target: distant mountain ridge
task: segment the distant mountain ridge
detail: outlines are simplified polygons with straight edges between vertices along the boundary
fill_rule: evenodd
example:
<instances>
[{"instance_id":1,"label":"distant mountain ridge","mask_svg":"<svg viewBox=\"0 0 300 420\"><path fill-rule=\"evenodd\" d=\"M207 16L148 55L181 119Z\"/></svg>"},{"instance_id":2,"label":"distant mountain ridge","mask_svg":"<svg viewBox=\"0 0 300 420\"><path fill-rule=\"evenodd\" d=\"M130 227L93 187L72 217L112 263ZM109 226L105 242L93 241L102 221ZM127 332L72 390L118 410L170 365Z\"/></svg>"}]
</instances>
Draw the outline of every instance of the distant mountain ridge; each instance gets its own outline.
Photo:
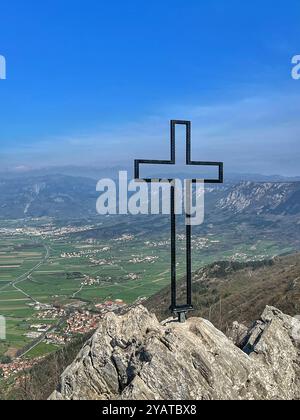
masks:
<instances>
[{"instance_id":1,"label":"distant mountain ridge","mask_svg":"<svg viewBox=\"0 0 300 420\"><path fill-rule=\"evenodd\" d=\"M97 165L93 164L89 166L78 166L74 165L62 166L55 166L40 168L32 168L24 166L7 169L0 169L0 179L10 179L24 177L40 177L56 175L91 178L95 180L98 180L103 177L117 178L119 171L128 171L129 177L133 175L133 162L131 163L124 163L109 167L102 164ZM235 173L226 171L225 182L236 183L243 181L262 182L293 182L300 181L300 176L287 176L276 174L268 175L253 173ZM184 171L182 171L181 175L184 175ZM158 177L156 173L154 177Z\"/></svg>"},{"instance_id":2,"label":"distant mountain ridge","mask_svg":"<svg viewBox=\"0 0 300 420\"><path fill-rule=\"evenodd\" d=\"M295 214L300 212L300 182L294 182L290 183L286 182L261 183L246 181L248 182L242 182L230 188L225 197L224 197L218 201L217 206L221 211L229 211L238 214L245 212L255 214L269 213L276 214Z\"/></svg>"},{"instance_id":3,"label":"distant mountain ridge","mask_svg":"<svg viewBox=\"0 0 300 420\"><path fill-rule=\"evenodd\" d=\"M73 177L62 175L48 175L50 176L26 177L0 180L0 218L5 219L15 219L48 217L61 218L83 218L89 216L96 216L96 201L97 197L96 188L96 182L91 179L79 177Z\"/></svg>"},{"instance_id":4,"label":"distant mountain ridge","mask_svg":"<svg viewBox=\"0 0 300 420\"><path fill-rule=\"evenodd\" d=\"M96 191L97 181L93 178L88 178L80 176L58 175L58 174L38 176L30 176L23 174L23 176L0 178L0 219L15 219L49 217L60 219L83 218L97 216L96 209L96 201L99 195ZM208 187L206 197L207 214L216 214L224 216L239 216L243 214L262 215L272 214L276 215L296 215L300 213L300 182L266 182L240 181L238 182L227 182L222 186Z\"/></svg>"}]
</instances>

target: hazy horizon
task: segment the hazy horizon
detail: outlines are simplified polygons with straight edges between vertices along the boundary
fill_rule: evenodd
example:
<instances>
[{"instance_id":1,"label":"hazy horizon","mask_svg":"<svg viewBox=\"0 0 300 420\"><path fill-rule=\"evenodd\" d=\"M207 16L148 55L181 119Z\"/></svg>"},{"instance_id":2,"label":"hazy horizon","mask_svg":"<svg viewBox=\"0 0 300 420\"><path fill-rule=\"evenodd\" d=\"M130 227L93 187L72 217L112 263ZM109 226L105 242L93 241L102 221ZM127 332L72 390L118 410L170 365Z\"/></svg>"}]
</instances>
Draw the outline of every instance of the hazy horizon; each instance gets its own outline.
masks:
<instances>
[{"instance_id":1,"label":"hazy horizon","mask_svg":"<svg viewBox=\"0 0 300 420\"><path fill-rule=\"evenodd\" d=\"M134 172L132 162L120 162L119 164L113 165L98 165L96 164L83 166L79 165L64 165L58 166L54 165L46 166L33 166L29 167L24 166L20 167L0 168L0 177L9 176L24 176L28 175L39 176L56 175L81 176L89 178L97 178L97 173L102 177L107 175L109 177L117 177L119 171L128 171L129 175ZM268 179L281 179L291 180L295 179L300 181L300 169L299 174L292 175L288 175L280 172L276 173L250 172L237 172L227 171L226 174L225 179L231 180L233 178L239 178L247 180L251 180L252 176L254 180L258 177ZM188 173L183 165L182 169L178 175L180 177ZM160 171L162 176L167 173L167 169L163 169ZM150 171L150 175L156 176Z\"/></svg>"}]
</instances>

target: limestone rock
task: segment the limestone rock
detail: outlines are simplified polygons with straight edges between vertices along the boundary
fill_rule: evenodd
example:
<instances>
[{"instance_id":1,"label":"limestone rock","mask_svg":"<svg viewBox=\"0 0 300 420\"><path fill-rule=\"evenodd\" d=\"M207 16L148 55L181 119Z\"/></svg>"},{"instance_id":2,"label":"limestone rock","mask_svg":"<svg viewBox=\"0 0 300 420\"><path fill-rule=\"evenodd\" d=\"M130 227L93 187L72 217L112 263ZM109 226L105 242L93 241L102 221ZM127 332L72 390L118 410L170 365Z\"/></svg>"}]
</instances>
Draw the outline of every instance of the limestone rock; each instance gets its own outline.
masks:
<instances>
[{"instance_id":1,"label":"limestone rock","mask_svg":"<svg viewBox=\"0 0 300 420\"><path fill-rule=\"evenodd\" d=\"M234 322L231 329L226 334L231 341L237 346L241 346L239 345L244 342L248 334L248 328L244 325L237 322Z\"/></svg>"},{"instance_id":2,"label":"limestone rock","mask_svg":"<svg viewBox=\"0 0 300 420\"><path fill-rule=\"evenodd\" d=\"M207 400L300 399L299 381L300 377L299 366L300 359L297 341L293 335L295 330L295 322L300 322L283 314L274 308L267 307L261 319L243 336L243 350L236 346L233 342L206 320L199 318L191 318L184 324L172 322L161 323L141 305L122 316L107 314L95 335L86 344L74 362L67 369L62 376L60 386L49 399L56 400L83 400L87 399L108 400L115 399L132 400Z\"/></svg>"}]
</instances>

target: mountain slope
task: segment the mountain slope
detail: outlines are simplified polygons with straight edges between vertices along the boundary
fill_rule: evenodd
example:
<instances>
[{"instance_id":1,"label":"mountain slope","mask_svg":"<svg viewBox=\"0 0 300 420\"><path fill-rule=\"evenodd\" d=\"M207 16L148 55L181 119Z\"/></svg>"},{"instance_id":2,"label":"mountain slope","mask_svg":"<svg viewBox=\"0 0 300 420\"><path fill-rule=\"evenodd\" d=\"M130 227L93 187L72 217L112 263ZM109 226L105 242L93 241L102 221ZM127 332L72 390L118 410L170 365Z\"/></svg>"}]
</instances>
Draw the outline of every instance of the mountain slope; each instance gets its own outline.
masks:
<instances>
[{"instance_id":1,"label":"mountain slope","mask_svg":"<svg viewBox=\"0 0 300 420\"><path fill-rule=\"evenodd\" d=\"M287 182L259 183L250 181L248 182L242 182L231 187L226 193L216 204L217 209L222 212L234 214L254 214L258 215L277 214L282 214L286 215L299 213L300 209L300 182L289 183Z\"/></svg>"},{"instance_id":2,"label":"mountain slope","mask_svg":"<svg viewBox=\"0 0 300 420\"><path fill-rule=\"evenodd\" d=\"M300 398L299 354L295 339L300 329L300 322L289 317L274 308L267 307L261 318L254 327L245 334L245 346L243 352L209 322L199 318L193 318L184 324L166 322L161 324L142 307L136 307L124 316L118 317L113 314L106 315L97 332L85 345L75 360L62 375L60 387L49 399L56 400L205 400L284 400Z\"/></svg>"},{"instance_id":3,"label":"mountain slope","mask_svg":"<svg viewBox=\"0 0 300 420\"><path fill-rule=\"evenodd\" d=\"M96 188L96 182L92 179L59 175L50 175L52 176L29 177L10 179L3 179L0 183L0 218L5 219L15 219L47 217L62 218L84 218L89 215L96 215L96 201L97 197Z\"/></svg>"},{"instance_id":4,"label":"mountain slope","mask_svg":"<svg viewBox=\"0 0 300 420\"><path fill-rule=\"evenodd\" d=\"M257 319L267 305L275 306L284 312L292 316L300 314L300 254L277 258L268 261L258 262L241 263L226 261L213 264L196 271L193 275L193 302L196 310L192 315L207 318L217 327L225 332L229 329L235 320L248 326ZM168 315L168 307L170 303L170 286L150 298L145 304L148 309L155 312L160 319L165 319ZM178 283L178 301L184 301L185 295L185 281L181 279Z\"/></svg>"}]
</instances>

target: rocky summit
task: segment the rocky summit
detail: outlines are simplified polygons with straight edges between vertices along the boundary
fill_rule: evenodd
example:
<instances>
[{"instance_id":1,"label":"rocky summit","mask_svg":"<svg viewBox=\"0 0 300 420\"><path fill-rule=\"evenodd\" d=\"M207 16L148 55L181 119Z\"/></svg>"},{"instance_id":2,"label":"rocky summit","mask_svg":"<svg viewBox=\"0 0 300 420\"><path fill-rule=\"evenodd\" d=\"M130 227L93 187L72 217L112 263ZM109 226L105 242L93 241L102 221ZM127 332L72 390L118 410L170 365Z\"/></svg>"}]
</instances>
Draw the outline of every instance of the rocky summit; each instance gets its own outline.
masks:
<instances>
[{"instance_id":1,"label":"rocky summit","mask_svg":"<svg viewBox=\"0 0 300 420\"><path fill-rule=\"evenodd\" d=\"M267 307L261 317L250 329L235 323L229 338L219 331L209 322L200 318L190 318L186 323L182 324L168 320L161 323L142 306L138 306L120 317L112 313L106 315L94 336L87 342L72 364L63 373L59 388L51 395L50 400L197 400L291 400L300 398L300 321L286 315L272 307Z\"/></svg>"}]
</instances>

